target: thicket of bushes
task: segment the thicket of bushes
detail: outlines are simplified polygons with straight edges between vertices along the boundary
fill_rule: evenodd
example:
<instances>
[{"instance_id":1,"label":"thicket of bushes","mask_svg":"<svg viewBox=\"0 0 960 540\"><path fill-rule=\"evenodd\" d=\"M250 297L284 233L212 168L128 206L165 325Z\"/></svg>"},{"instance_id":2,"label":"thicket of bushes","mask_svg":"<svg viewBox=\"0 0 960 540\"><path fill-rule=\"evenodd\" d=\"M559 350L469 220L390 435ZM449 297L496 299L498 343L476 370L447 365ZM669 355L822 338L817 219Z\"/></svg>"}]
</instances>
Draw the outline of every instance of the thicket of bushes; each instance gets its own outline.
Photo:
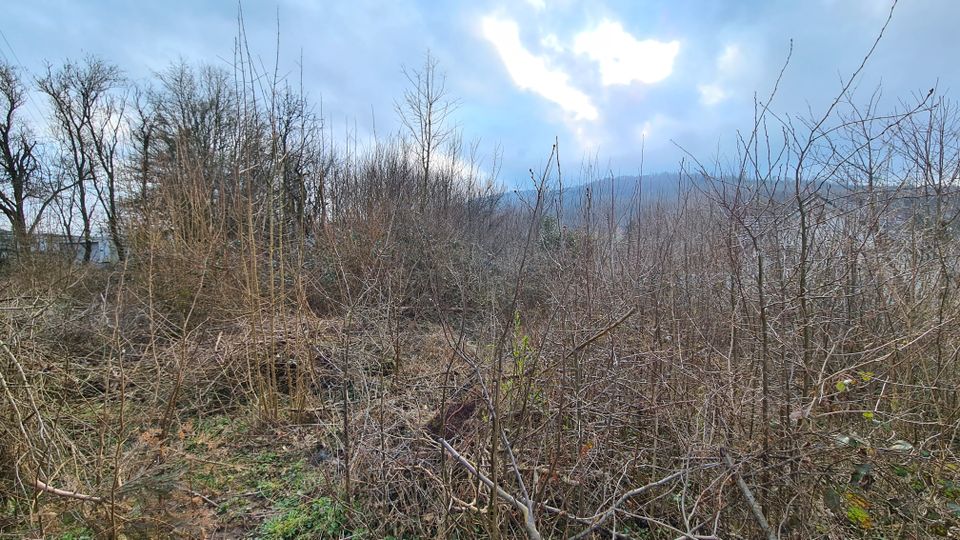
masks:
<instances>
[{"instance_id":1,"label":"thicket of bushes","mask_svg":"<svg viewBox=\"0 0 960 540\"><path fill-rule=\"evenodd\" d=\"M677 199L636 200L628 214L584 204L576 220L557 204L558 148L534 179L538 196L529 205L501 206L489 170L449 127L451 106L434 60L410 74L411 90L397 106L409 130L363 149L334 145L308 100L283 80L270 80L239 50L234 72L175 64L147 88L132 89L116 68L96 58L50 70L35 85L8 65L0 69L8 113L3 128L5 195L0 208L12 223L16 253L3 269L0 432L0 530L12 536L67 533L77 524L90 534L113 537L260 534L271 537L349 536L709 538L916 537L954 534L960 517L958 447L957 229L960 128L954 104L931 91L898 111L878 111L876 95L862 102L847 85L822 117L790 122L761 105L731 170L686 165ZM228 513L236 494L217 483L198 487L205 448L234 444L236 453L264 438L298 457L282 470L316 466L324 479L290 481L288 491L260 482L254 493L279 503L257 523ZM36 248L35 233L62 230L79 237L82 259L99 223L114 241L121 259L104 267L77 263ZM53 139L38 140L21 117L28 90L50 100ZM239 425L225 437L224 416Z\"/></svg>"}]
</instances>

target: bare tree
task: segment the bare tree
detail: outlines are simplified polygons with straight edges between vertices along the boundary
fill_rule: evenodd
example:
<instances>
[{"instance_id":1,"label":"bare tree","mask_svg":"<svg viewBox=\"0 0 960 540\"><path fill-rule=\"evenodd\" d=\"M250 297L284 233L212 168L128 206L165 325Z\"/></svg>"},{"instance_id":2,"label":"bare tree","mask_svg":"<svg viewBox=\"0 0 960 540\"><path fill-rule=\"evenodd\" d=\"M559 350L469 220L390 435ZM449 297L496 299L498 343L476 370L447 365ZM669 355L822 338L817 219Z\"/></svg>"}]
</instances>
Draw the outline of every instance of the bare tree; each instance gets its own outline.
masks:
<instances>
[{"instance_id":1,"label":"bare tree","mask_svg":"<svg viewBox=\"0 0 960 540\"><path fill-rule=\"evenodd\" d=\"M67 61L57 72L49 65L46 75L38 81L41 91L48 96L52 105L55 129L62 153L62 167L71 179L72 197L76 202L82 229L83 258L85 262L90 260L93 246L92 234L98 198L98 187L102 176L114 176L108 183L115 186L113 162L117 142L93 141L100 136L106 137L106 130L100 131L94 125L101 126L103 121L109 124L113 120L103 118L110 115L114 106L109 104L110 99L109 92L120 82L120 73L118 68L94 57L88 57L81 65ZM118 217L115 204L112 209L106 208L107 218L112 232L120 227L114 222ZM103 174L103 162L110 164L111 172L107 175ZM114 129L113 133L114 139L118 132Z\"/></svg>"},{"instance_id":2,"label":"bare tree","mask_svg":"<svg viewBox=\"0 0 960 540\"><path fill-rule=\"evenodd\" d=\"M430 178L433 164L438 150L456 134L456 126L449 122L451 116L457 107L457 102L449 96L446 86L446 75L440 71L438 60L428 51L425 56L422 66L418 69L402 68L402 72L410 85L404 92L403 99L395 103L395 109L407 134L411 137L421 175L419 190L419 198L421 209L425 207L430 189Z\"/></svg>"},{"instance_id":3,"label":"bare tree","mask_svg":"<svg viewBox=\"0 0 960 540\"><path fill-rule=\"evenodd\" d=\"M93 176L95 190L106 217L109 233L119 259L123 261L126 257L126 249L122 231L120 169L121 135L125 105L125 97L107 94L103 100L100 109L86 119L86 127L92 143L93 157L100 173ZM114 78L105 82L116 84L121 83L116 72Z\"/></svg>"},{"instance_id":4,"label":"bare tree","mask_svg":"<svg viewBox=\"0 0 960 540\"><path fill-rule=\"evenodd\" d=\"M127 119L128 126L130 133L130 152L128 166L133 185L134 192L131 194L140 210L144 210L149 194L153 161L152 154L154 149L158 124L158 114L156 104L151 101L146 93L138 89L135 93L132 101L133 113Z\"/></svg>"},{"instance_id":5,"label":"bare tree","mask_svg":"<svg viewBox=\"0 0 960 540\"><path fill-rule=\"evenodd\" d=\"M0 168L2 172L0 179L0 210L9 221L17 248L22 249L28 245L27 239L40 221L44 211L60 191L54 186L47 185L42 181L40 164L37 153L37 142L28 127L17 117L27 100L26 90L16 70L8 64L0 63L0 112L3 116L0 120ZM27 216L32 212L32 220Z\"/></svg>"}]
</instances>

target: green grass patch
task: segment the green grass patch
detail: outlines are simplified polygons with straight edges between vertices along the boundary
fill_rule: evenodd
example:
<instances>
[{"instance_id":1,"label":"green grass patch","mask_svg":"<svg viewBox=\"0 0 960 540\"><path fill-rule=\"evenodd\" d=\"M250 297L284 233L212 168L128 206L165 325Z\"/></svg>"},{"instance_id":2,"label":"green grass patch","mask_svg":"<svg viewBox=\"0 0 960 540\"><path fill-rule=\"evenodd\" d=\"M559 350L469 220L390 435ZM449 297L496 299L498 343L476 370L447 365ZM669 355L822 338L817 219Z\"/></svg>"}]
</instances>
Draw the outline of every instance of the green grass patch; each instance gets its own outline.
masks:
<instances>
[{"instance_id":1,"label":"green grass patch","mask_svg":"<svg viewBox=\"0 0 960 540\"><path fill-rule=\"evenodd\" d=\"M338 502L328 497L322 497L303 504L295 504L285 509L282 513L267 520L260 528L261 538L268 540L293 540L319 538L330 538L339 537L348 530L347 510ZM353 536L362 536L354 532Z\"/></svg>"}]
</instances>

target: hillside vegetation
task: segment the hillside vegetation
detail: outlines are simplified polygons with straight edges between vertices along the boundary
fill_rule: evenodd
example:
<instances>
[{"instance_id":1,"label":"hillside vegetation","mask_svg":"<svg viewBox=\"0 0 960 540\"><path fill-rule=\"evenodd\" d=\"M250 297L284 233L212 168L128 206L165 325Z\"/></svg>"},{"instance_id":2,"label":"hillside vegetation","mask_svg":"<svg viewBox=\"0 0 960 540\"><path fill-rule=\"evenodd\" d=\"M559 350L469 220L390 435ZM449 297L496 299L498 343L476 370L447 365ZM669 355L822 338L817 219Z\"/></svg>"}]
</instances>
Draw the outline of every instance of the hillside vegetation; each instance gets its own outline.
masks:
<instances>
[{"instance_id":1,"label":"hillside vegetation","mask_svg":"<svg viewBox=\"0 0 960 540\"><path fill-rule=\"evenodd\" d=\"M452 126L453 107L434 59L407 73L411 88L397 103L404 131L361 148L336 143L298 84L264 73L239 49L233 70L176 64L137 88L109 63L95 58L54 66L35 80L9 66L0 67L2 210L13 231L0 282L0 535L12 538L835 538L924 538L960 536L960 385L958 186L960 120L949 98L927 92L891 111L845 87L822 116L805 119L776 116L764 101L724 168L688 159L661 195L628 193L589 171L569 179L559 167L562 148L546 146L547 165L527 179L529 192L500 201L495 158L482 161ZM100 231L114 244L115 262L90 264L90 242ZM48 132L26 122L26 99L46 103ZM43 246L46 233L70 234L75 242L62 254ZM566 193L580 204L561 203L562 187L594 181L607 196L585 188Z\"/></svg>"}]
</instances>

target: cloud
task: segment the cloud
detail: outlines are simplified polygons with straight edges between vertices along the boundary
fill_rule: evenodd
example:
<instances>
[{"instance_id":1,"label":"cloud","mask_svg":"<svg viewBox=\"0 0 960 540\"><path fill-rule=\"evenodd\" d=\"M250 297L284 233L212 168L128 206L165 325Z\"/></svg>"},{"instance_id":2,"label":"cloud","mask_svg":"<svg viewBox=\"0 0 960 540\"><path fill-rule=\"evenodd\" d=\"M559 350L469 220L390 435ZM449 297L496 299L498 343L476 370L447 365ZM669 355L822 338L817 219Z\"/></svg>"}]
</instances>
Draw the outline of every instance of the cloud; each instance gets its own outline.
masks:
<instances>
[{"instance_id":1,"label":"cloud","mask_svg":"<svg viewBox=\"0 0 960 540\"><path fill-rule=\"evenodd\" d=\"M526 0L526 2L536 10L542 10L546 8L546 0Z\"/></svg>"},{"instance_id":2,"label":"cloud","mask_svg":"<svg viewBox=\"0 0 960 540\"><path fill-rule=\"evenodd\" d=\"M482 158L465 155L442 148L430 155L431 165L431 171L439 171L443 174L449 174L452 178L461 183L461 187L475 187L494 181L493 177L484 165ZM406 160L409 165L415 168L420 166L421 155L415 145L404 145L401 156ZM475 182L477 185L470 186L469 182ZM389 149L388 145L385 149Z\"/></svg>"},{"instance_id":3,"label":"cloud","mask_svg":"<svg viewBox=\"0 0 960 540\"><path fill-rule=\"evenodd\" d=\"M743 55L739 46L735 44L728 44L723 51L718 57L716 63L717 68L720 73L726 75L731 75L741 69L742 65L742 59Z\"/></svg>"},{"instance_id":4,"label":"cloud","mask_svg":"<svg viewBox=\"0 0 960 540\"><path fill-rule=\"evenodd\" d=\"M727 87L731 81L743 70L743 54L738 44L727 44L715 60L716 72L716 79L712 82L697 85L700 96L700 103L706 106L715 106L732 96Z\"/></svg>"},{"instance_id":5,"label":"cloud","mask_svg":"<svg viewBox=\"0 0 960 540\"><path fill-rule=\"evenodd\" d=\"M418 64L428 46L440 60L452 92L464 105L458 113L466 140L477 138L502 144L502 175L508 183L525 178L527 169L543 158L558 135L567 169L575 171L584 152L597 146L614 169L635 170L641 157L639 134L646 130L646 170L671 170L681 155L672 141L700 157L736 151L736 131L753 124L753 93L769 93L784 61L789 37L794 37L794 53L774 105L778 113L805 115L809 109L823 110L839 89L837 75L848 76L872 44L889 10L889 3L877 0L815 0L808 2L683 2L660 0L645 2L613 1L549 0L540 1L444 2L421 0L326 2L319 0L279 0L271 3L243 2L251 51L272 64L278 3L281 27L281 71L296 80L302 72L304 88L318 104L322 96L325 124L336 137L372 137L374 115L379 132L398 130L392 104L406 86L398 66ZM230 69L237 19L236 3L171 0L164 2L122 2L114 0L81 3L69 0L0 1L13 25L2 29L25 68L37 75L45 70L45 59L55 63L89 52L119 64L132 79L146 84L154 73L182 55L192 62L206 61ZM858 99L883 80L884 109L895 109L920 86L960 89L960 72L950 63L960 50L955 37L960 4L957 0L900 1L892 23L863 75ZM578 34L596 32L604 18L618 22L610 36L632 33L633 43L644 39L681 40L669 77L651 87L641 83L603 88L598 63L573 49ZM524 74L526 68L507 69L497 50L510 48L489 46L481 31L481 18L487 14L516 21L510 40L525 59L563 81L554 94L535 82L543 76ZM526 89L515 88L514 80L526 83ZM657 113L673 121L652 120ZM532 99L544 104L531 108ZM544 107L557 114L543 115ZM625 59L639 56L622 52Z\"/></svg>"},{"instance_id":6,"label":"cloud","mask_svg":"<svg viewBox=\"0 0 960 540\"><path fill-rule=\"evenodd\" d=\"M679 52L680 46L679 41L664 42L652 39L638 40L625 30L619 21L604 20L594 29L580 33L575 37L574 52L587 56L599 65L603 85L627 85L635 81L647 84L652 84L662 81L671 75L675 58Z\"/></svg>"},{"instance_id":7,"label":"cloud","mask_svg":"<svg viewBox=\"0 0 960 540\"><path fill-rule=\"evenodd\" d=\"M712 106L718 104L728 98L729 94L723 87L716 83L699 84L698 89L700 96L700 102L707 106Z\"/></svg>"},{"instance_id":8,"label":"cloud","mask_svg":"<svg viewBox=\"0 0 960 540\"><path fill-rule=\"evenodd\" d=\"M550 33L543 37L540 41L541 46L547 49L551 50L555 52L560 53L564 52L564 48L556 34Z\"/></svg>"},{"instance_id":9,"label":"cloud","mask_svg":"<svg viewBox=\"0 0 960 540\"><path fill-rule=\"evenodd\" d=\"M599 116L598 110L588 95L570 84L569 75L562 70L550 67L546 59L532 53L521 43L518 24L510 19L504 19L492 16L482 18L481 25L482 34L496 49L503 63L514 82L519 88L531 91L556 104L580 120L596 120Z\"/></svg>"},{"instance_id":10,"label":"cloud","mask_svg":"<svg viewBox=\"0 0 960 540\"><path fill-rule=\"evenodd\" d=\"M642 123L634 134L637 141L643 138L648 140L655 137L664 140L668 139L672 134L677 132L681 127L681 123L676 119L663 113L656 113L650 118Z\"/></svg>"}]
</instances>

